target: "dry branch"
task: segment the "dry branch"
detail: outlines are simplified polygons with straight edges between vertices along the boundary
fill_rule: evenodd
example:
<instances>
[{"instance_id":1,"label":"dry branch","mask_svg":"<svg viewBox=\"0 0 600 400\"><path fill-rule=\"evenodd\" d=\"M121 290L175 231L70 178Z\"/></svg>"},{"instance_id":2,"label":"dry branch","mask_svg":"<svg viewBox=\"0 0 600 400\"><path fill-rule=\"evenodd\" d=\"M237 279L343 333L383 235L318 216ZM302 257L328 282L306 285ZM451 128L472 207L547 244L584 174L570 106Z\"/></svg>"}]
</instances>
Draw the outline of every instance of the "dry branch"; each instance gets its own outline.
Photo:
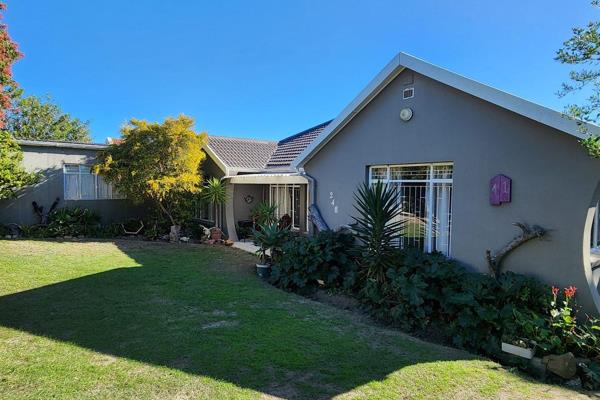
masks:
<instances>
[{"instance_id":1,"label":"dry branch","mask_svg":"<svg viewBox=\"0 0 600 400\"><path fill-rule=\"evenodd\" d=\"M536 225L532 227L524 223L517 222L512 224L521 229L522 233L512 240L493 256L490 250L486 250L486 257L490 271L495 278L498 278L502 262L508 253L532 239L541 238L548 232L546 230Z\"/></svg>"}]
</instances>

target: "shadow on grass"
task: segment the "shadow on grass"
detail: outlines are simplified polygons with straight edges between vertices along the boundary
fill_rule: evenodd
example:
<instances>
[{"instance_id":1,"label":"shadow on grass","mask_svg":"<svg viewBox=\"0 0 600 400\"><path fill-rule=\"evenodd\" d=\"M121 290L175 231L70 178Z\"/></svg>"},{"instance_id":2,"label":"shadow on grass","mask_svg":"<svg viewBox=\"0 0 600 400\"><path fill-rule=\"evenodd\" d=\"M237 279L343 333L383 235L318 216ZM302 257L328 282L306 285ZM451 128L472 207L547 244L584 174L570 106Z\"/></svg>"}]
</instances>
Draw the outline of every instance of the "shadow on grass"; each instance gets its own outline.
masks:
<instances>
[{"instance_id":1,"label":"shadow on grass","mask_svg":"<svg viewBox=\"0 0 600 400\"><path fill-rule=\"evenodd\" d=\"M347 314L278 290L258 280L252 272L252 257L235 250L192 246L187 247L148 245L139 247L117 242L121 250L141 266L115 269L0 297L0 325L76 344L99 352L227 381L239 386L286 398L328 398L376 380L382 380L389 374L408 365L439 360L456 360L468 354L416 342L353 321Z\"/></svg>"}]
</instances>

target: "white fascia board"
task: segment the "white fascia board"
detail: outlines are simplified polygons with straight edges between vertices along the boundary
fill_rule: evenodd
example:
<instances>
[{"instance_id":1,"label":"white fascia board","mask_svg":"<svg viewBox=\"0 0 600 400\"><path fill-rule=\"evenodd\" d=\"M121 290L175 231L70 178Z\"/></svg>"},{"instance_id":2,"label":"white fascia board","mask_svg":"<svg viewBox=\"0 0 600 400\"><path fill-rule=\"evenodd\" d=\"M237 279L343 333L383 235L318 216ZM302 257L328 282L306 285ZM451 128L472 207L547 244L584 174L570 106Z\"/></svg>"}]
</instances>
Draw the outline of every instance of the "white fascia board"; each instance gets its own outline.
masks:
<instances>
[{"instance_id":1,"label":"white fascia board","mask_svg":"<svg viewBox=\"0 0 600 400\"><path fill-rule=\"evenodd\" d=\"M311 144L296 158L292 164L296 169L301 168L371 101L379 93L406 68L486 101L573 136L580 139L586 136L577 122L552 109L534 103L465 77L405 53L398 53L360 93ZM584 122L585 130L589 133L600 134L600 126Z\"/></svg>"},{"instance_id":2,"label":"white fascia board","mask_svg":"<svg viewBox=\"0 0 600 400\"><path fill-rule=\"evenodd\" d=\"M341 112L319 135L311 144L301 152L291 164L296 169L302 168L306 163L310 159L344 127L349 122L380 92L403 70L399 63L399 56L396 56L388 63L350 103Z\"/></svg>"},{"instance_id":3,"label":"white fascia board","mask_svg":"<svg viewBox=\"0 0 600 400\"><path fill-rule=\"evenodd\" d=\"M298 174L250 174L246 175L239 175L223 177L229 179L229 183L236 184L307 184L308 180L304 177Z\"/></svg>"},{"instance_id":4,"label":"white fascia board","mask_svg":"<svg viewBox=\"0 0 600 400\"><path fill-rule=\"evenodd\" d=\"M224 173L226 176L230 175L228 166L223 162L209 145L210 144L204 144L203 149L207 154L217 165Z\"/></svg>"}]
</instances>

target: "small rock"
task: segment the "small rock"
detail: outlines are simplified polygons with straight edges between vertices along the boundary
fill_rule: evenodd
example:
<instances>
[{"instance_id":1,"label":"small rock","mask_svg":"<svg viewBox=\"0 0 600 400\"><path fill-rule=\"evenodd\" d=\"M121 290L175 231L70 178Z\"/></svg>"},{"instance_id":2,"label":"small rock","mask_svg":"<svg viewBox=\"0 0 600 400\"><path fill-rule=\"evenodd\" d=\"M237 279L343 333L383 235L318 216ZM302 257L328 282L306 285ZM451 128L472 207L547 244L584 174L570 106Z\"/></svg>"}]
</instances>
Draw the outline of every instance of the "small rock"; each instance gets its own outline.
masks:
<instances>
[{"instance_id":1,"label":"small rock","mask_svg":"<svg viewBox=\"0 0 600 400\"><path fill-rule=\"evenodd\" d=\"M180 239L180 241L185 243L189 242L190 238L188 237L187 237L183 236L185 237L180 237L179 241Z\"/></svg>"},{"instance_id":2,"label":"small rock","mask_svg":"<svg viewBox=\"0 0 600 400\"><path fill-rule=\"evenodd\" d=\"M577 377L573 379L571 379L565 382L565 385L572 388L581 388L582 384L581 378Z\"/></svg>"},{"instance_id":3,"label":"small rock","mask_svg":"<svg viewBox=\"0 0 600 400\"><path fill-rule=\"evenodd\" d=\"M66 235L62 238L67 239L72 239L72 236L70 235Z\"/></svg>"},{"instance_id":4,"label":"small rock","mask_svg":"<svg viewBox=\"0 0 600 400\"><path fill-rule=\"evenodd\" d=\"M565 379L570 379L574 377L577 371L577 364L574 355L569 352L562 355L552 355L546 356L542 358L542 362L546 367L549 371Z\"/></svg>"},{"instance_id":5,"label":"small rock","mask_svg":"<svg viewBox=\"0 0 600 400\"><path fill-rule=\"evenodd\" d=\"M532 374L540 379L544 379L546 376L547 371L546 369L546 365L541 361L543 360L539 357L533 357L530 361L530 370Z\"/></svg>"}]
</instances>

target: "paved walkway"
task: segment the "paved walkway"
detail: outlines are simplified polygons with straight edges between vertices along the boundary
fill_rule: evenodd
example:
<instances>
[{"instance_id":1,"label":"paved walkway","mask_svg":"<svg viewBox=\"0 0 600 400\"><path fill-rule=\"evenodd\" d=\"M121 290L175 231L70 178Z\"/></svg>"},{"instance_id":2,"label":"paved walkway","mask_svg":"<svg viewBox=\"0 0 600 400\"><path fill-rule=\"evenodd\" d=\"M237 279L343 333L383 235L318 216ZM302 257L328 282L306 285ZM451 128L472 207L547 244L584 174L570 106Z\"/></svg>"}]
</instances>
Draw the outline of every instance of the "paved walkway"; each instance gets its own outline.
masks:
<instances>
[{"instance_id":1,"label":"paved walkway","mask_svg":"<svg viewBox=\"0 0 600 400\"><path fill-rule=\"evenodd\" d=\"M237 241L231 246L253 254L259 249L259 247L255 245L250 241Z\"/></svg>"}]
</instances>

